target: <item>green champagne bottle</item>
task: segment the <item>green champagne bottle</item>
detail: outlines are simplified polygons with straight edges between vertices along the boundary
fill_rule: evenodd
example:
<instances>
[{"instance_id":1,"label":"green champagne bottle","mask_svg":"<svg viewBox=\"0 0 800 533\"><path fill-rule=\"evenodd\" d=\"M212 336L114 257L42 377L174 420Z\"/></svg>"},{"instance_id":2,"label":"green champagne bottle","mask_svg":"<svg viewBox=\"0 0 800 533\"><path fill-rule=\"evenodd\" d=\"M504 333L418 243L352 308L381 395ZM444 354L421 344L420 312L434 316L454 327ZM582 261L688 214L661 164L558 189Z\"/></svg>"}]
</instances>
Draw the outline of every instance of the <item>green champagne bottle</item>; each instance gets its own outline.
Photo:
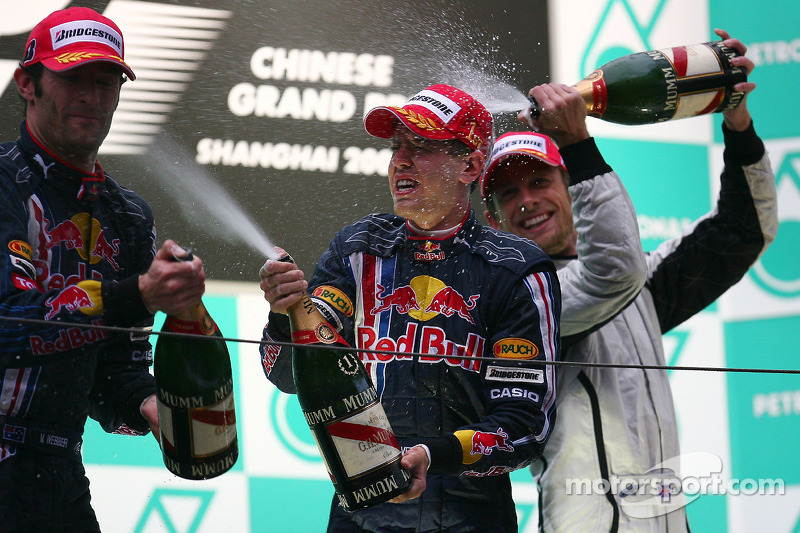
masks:
<instances>
[{"instance_id":1,"label":"green champagne bottle","mask_svg":"<svg viewBox=\"0 0 800 533\"><path fill-rule=\"evenodd\" d=\"M630 125L650 124L724 111L736 107L745 94L732 89L737 83L746 81L746 73L743 69L732 66L730 60L738 54L720 41L706 43L655 50L630 54L604 64L574 86L584 98L589 116L615 123ZM540 112L534 97L528 97L531 102L530 116L536 118Z\"/></svg>"},{"instance_id":2,"label":"green champagne bottle","mask_svg":"<svg viewBox=\"0 0 800 533\"><path fill-rule=\"evenodd\" d=\"M374 387L357 354L353 351L325 349L323 345L349 346L346 342L325 319L305 291L301 300L287 310L290 320L293 343L303 346L295 346L292 353L293 375L299 402L325 463L338 497L344 508L351 512L384 502L406 491L410 485L410 476L400 467L401 451Z\"/></svg>"},{"instance_id":3,"label":"green champagne bottle","mask_svg":"<svg viewBox=\"0 0 800 533\"><path fill-rule=\"evenodd\" d=\"M162 455L166 467L175 475L186 479L197 480L216 477L229 470L239 458L230 356L219 329L203 303L199 302L178 315L168 315L161 331L190 334L196 337L159 335L154 354L154 372L156 385ZM191 259L191 254L179 259Z\"/></svg>"}]
</instances>

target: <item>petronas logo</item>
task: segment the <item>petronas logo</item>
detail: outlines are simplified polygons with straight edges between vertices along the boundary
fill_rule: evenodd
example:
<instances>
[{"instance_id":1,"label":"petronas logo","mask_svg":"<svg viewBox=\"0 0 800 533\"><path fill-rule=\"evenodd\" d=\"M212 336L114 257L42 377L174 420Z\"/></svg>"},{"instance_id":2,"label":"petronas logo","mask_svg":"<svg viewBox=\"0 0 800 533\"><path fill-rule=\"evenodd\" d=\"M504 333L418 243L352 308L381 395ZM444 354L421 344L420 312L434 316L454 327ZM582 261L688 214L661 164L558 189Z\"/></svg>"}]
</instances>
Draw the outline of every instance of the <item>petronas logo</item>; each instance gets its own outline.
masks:
<instances>
[{"instance_id":1,"label":"petronas logo","mask_svg":"<svg viewBox=\"0 0 800 533\"><path fill-rule=\"evenodd\" d=\"M146 533L150 531L166 531L170 533L195 533L199 530L214 495L214 491L200 490L155 489L133 533Z\"/></svg>"},{"instance_id":2,"label":"petronas logo","mask_svg":"<svg viewBox=\"0 0 800 533\"><path fill-rule=\"evenodd\" d=\"M800 264L797 260L797 250L800 245L800 150L786 154L776 173L776 183L778 195L778 207L779 225L776 239L748 273L758 286L772 295L784 298L792 298L800 296Z\"/></svg>"}]
</instances>

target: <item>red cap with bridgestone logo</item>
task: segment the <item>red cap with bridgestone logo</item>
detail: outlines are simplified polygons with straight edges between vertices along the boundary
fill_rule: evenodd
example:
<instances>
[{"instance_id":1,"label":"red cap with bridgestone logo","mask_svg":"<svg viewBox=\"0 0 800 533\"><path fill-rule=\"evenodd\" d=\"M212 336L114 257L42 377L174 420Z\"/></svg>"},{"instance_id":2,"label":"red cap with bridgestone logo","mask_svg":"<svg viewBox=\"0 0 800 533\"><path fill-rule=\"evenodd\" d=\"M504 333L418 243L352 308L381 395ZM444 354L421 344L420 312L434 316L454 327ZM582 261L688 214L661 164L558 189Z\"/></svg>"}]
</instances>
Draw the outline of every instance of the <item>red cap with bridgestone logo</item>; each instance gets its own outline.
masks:
<instances>
[{"instance_id":1,"label":"red cap with bridgestone logo","mask_svg":"<svg viewBox=\"0 0 800 533\"><path fill-rule=\"evenodd\" d=\"M134 80L135 76L132 70L124 61L124 46L122 34L118 26L108 18L89 8L81 7L74 7L53 12L33 28L27 42L21 65L26 67L39 62L52 71L62 71L97 61L111 62L121 67L129 79Z\"/></svg>"},{"instance_id":2,"label":"red cap with bridgestone logo","mask_svg":"<svg viewBox=\"0 0 800 533\"><path fill-rule=\"evenodd\" d=\"M567 172L564 162L556 145L548 136L533 132L511 132L500 136L495 143L488 163L480 181L481 196L486 199L488 195L488 184L491 178L491 174L501 161L509 156L518 155L528 156L555 167L559 167Z\"/></svg>"},{"instance_id":3,"label":"red cap with bridgestone logo","mask_svg":"<svg viewBox=\"0 0 800 533\"><path fill-rule=\"evenodd\" d=\"M390 139L394 131L394 124L398 120L420 137L436 140L458 139L474 150L479 150L488 156L493 136L493 121L491 115L482 104L466 92L448 85L436 84L421 91L414 96L402 107L388 106L377 107L369 111L364 120L365 128L370 135Z\"/></svg>"}]
</instances>

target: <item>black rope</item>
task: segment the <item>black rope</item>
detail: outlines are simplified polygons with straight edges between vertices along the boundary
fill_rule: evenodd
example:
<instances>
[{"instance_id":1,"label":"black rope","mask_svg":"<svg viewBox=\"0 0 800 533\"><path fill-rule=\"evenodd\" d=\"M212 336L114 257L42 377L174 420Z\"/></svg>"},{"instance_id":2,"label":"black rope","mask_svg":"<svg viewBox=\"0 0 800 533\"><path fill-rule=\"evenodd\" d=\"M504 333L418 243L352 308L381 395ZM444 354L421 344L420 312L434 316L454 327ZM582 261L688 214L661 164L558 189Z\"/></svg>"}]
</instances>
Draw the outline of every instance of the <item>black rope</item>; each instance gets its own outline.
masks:
<instances>
[{"instance_id":1,"label":"black rope","mask_svg":"<svg viewBox=\"0 0 800 533\"><path fill-rule=\"evenodd\" d=\"M75 327L120 333L195 338L246 344L271 345L282 347L308 347L308 345L289 342L244 339L165 331L155 331L149 328L142 328L111 326L27 318L0 316L0 321L63 327ZM681 366L630 364L570 361L551 361L537 360L533 361L513 360L523 366L535 367L545 365L584 367L644 369L678 371L689 371L749 373L800 374L800 369L737 368L723 367ZM314 347L327 350L410 357L417 359L421 357L469 361L497 361L496 357L448 355L365 349L333 345L320 344Z\"/></svg>"}]
</instances>

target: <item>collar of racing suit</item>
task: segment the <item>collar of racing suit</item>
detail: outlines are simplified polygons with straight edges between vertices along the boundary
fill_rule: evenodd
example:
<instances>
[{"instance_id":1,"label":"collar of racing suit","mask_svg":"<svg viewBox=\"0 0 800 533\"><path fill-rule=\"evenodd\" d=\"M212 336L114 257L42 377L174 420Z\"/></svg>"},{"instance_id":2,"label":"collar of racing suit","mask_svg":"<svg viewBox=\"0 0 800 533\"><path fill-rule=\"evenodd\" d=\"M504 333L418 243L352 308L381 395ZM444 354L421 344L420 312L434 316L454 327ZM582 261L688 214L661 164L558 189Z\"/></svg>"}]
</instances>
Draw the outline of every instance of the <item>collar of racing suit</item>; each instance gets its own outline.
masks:
<instances>
[{"instance_id":1,"label":"collar of racing suit","mask_svg":"<svg viewBox=\"0 0 800 533\"><path fill-rule=\"evenodd\" d=\"M406 251L414 261L435 261L442 260L448 257L452 251L464 246L471 248L471 244L480 232L481 226L478 222L473 210L471 208L461 223L446 234L440 235L431 235L421 234L413 229L407 222L404 229L407 238L406 245Z\"/></svg>"},{"instance_id":2,"label":"collar of racing suit","mask_svg":"<svg viewBox=\"0 0 800 533\"><path fill-rule=\"evenodd\" d=\"M95 172L89 175L65 163L49 152L31 135L27 125L27 121L23 121L20 128L20 138L18 142L24 156L29 162L29 167L41 178L49 181L59 188L71 193L79 200L94 201L105 186L105 174L99 162L95 162Z\"/></svg>"}]
</instances>

